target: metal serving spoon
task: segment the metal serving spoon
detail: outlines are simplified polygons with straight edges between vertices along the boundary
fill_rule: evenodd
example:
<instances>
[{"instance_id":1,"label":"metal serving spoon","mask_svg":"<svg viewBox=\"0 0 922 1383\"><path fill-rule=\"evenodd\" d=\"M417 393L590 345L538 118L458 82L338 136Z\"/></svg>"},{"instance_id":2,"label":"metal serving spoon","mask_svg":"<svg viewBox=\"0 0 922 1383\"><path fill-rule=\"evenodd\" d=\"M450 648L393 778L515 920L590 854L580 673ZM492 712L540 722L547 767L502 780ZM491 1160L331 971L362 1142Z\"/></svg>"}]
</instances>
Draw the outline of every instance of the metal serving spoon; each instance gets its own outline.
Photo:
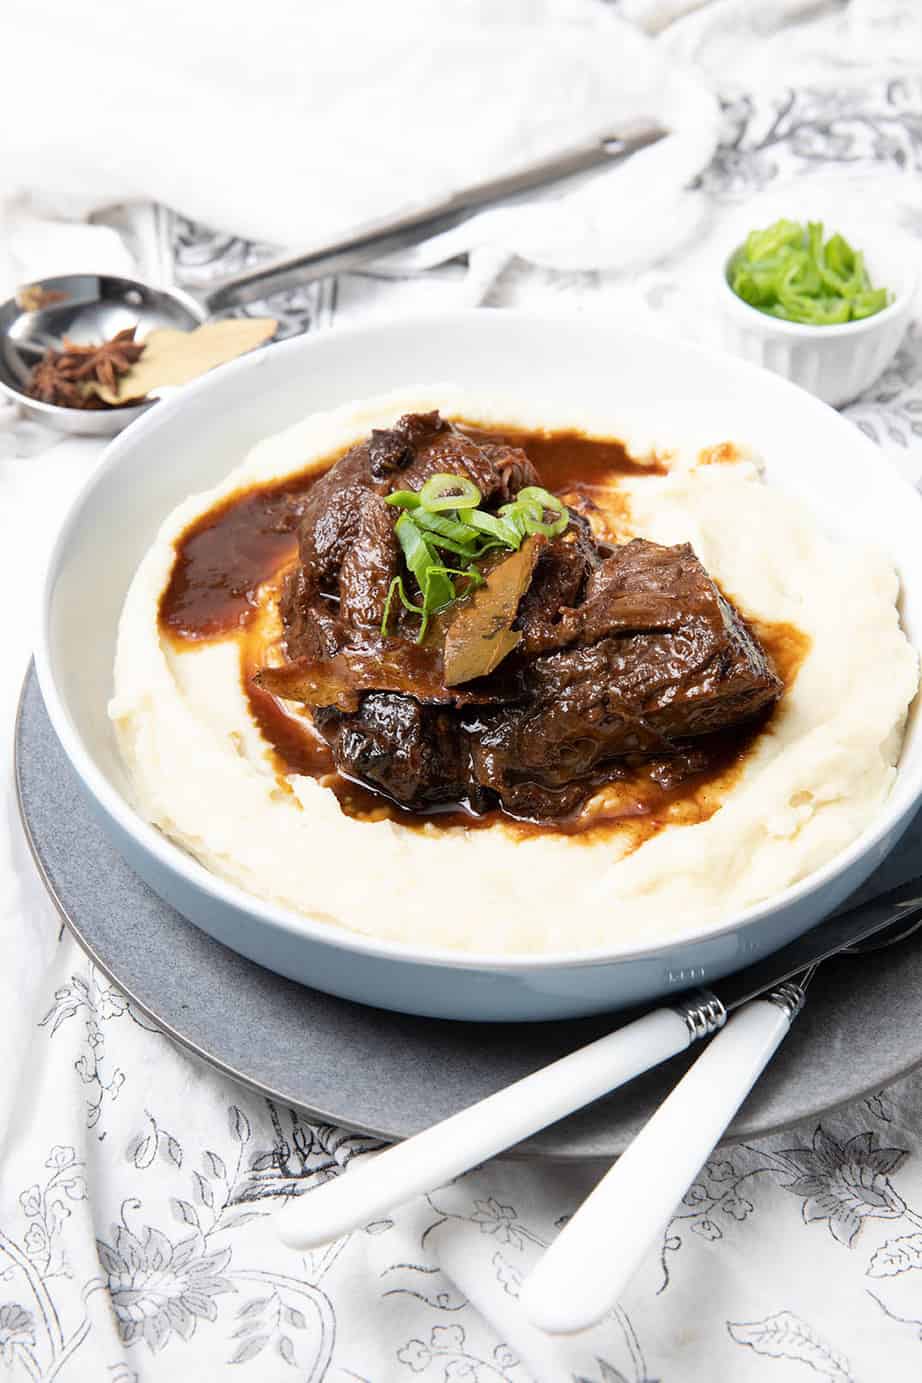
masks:
<instances>
[{"instance_id":1,"label":"metal serving spoon","mask_svg":"<svg viewBox=\"0 0 922 1383\"><path fill-rule=\"evenodd\" d=\"M420 242L454 227L472 213L622 159L662 139L668 131L649 122L606 136L600 136L502 176L463 189L445 198L360 227L344 240L324 243L266 262L216 282L199 299L179 290L158 288L127 278L85 274L64 275L38 281L0 307L0 391L37 420L66 432L103 436L115 435L137 417L150 403L113 409L75 409L34 400L25 391L31 369L50 346L60 350L64 336L80 344L100 343L126 327L137 327L139 339L156 327L170 327L188 330L217 315L295 284L341 272Z\"/></svg>"}]
</instances>

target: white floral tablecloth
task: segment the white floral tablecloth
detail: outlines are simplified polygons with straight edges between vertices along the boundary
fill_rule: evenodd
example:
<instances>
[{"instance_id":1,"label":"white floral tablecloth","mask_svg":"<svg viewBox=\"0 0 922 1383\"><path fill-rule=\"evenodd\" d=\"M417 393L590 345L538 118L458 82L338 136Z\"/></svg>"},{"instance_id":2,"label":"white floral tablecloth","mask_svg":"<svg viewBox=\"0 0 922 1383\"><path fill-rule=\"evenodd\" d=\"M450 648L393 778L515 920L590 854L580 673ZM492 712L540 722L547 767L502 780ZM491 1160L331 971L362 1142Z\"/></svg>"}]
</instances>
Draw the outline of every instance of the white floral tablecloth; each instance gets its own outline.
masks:
<instances>
[{"instance_id":1,"label":"white floral tablecloth","mask_svg":"<svg viewBox=\"0 0 922 1383\"><path fill-rule=\"evenodd\" d=\"M562 1347L536 1338L515 1309L521 1276L599 1176L600 1168L497 1162L319 1252L303 1256L280 1246L271 1219L280 1197L309 1194L368 1146L362 1138L310 1122L232 1084L173 1045L89 964L59 924L33 875L9 797L11 866L2 876L4 910L19 920L2 953L5 1037L0 1069L0 1375L44 1380L301 1379L317 1383L463 1380L553 1383L796 1383L814 1376L859 1383L922 1377L922 1075L811 1125L714 1154L611 1319L582 1341ZM792 18L799 63L786 67L777 33L751 62L722 67L713 24L740 25L741 6L722 3L690 14L665 39L711 74L723 93L723 135L716 155L698 181L706 222L717 226L741 205L756 220L775 197L791 205L802 180L825 180L831 201L873 197L904 235L922 237L922 83L917 62L922 16L910 5L866 6L869 66L836 69L836 54ZM566 299L574 311L603 310L707 335L695 271L697 250L692 246L642 275L552 274L503 257L487 264L477 295L499 305ZM29 531L39 551L60 505L97 458L84 442L51 447L52 438L8 412L0 416L1 523ZM407 276L379 269L304 288L270 304L288 333L321 329L363 313L465 299L471 280L464 263ZM922 477L922 328L916 323L888 374L846 413L916 482ZM263 250L172 217L171 248L179 281L191 284ZM3 665L3 712L11 715L23 662L15 655ZM11 597L22 630L35 615L32 592Z\"/></svg>"}]
</instances>

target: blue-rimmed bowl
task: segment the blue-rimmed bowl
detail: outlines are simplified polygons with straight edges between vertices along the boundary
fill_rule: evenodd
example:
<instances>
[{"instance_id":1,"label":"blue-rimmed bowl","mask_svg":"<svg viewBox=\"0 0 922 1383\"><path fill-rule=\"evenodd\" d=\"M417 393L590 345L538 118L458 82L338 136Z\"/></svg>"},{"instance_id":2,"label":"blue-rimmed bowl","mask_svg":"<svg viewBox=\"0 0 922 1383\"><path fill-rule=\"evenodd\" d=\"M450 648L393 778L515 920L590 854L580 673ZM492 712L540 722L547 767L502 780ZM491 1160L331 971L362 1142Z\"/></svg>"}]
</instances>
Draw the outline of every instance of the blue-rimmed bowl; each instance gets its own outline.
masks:
<instances>
[{"instance_id":1,"label":"blue-rimmed bowl","mask_svg":"<svg viewBox=\"0 0 922 1383\"><path fill-rule=\"evenodd\" d=\"M495 398L497 393L535 399L568 415L597 412L602 400L615 413L620 399L660 420L663 442L694 432L713 442L730 438L751 444L764 458L769 482L808 502L827 531L845 541L873 539L889 551L901 576L903 625L916 648L922 643L922 500L869 441L829 408L777 376L721 354L582 319L478 310L375 323L286 341L222 367L158 405L116 439L70 508L49 558L36 658L41 687L52 722L104 829L138 874L166 900L209 934L269 968L317 988L375 1006L456 1019L519 1020L565 1017L616 1008L710 981L768 953L816 923L862 883L900 836L922 799L922 732L912 716L893 791L875 820L849 848L800 883L714 927L687 930L662 944L622 943L603 950L536 956L476 954L371 939L264 903L212 874L136 815L107 714L118 620L130 579L165 515L184 497L215 485L260 440L308 414L385 392L448 381Z\"/></svg>"}]
</instances>

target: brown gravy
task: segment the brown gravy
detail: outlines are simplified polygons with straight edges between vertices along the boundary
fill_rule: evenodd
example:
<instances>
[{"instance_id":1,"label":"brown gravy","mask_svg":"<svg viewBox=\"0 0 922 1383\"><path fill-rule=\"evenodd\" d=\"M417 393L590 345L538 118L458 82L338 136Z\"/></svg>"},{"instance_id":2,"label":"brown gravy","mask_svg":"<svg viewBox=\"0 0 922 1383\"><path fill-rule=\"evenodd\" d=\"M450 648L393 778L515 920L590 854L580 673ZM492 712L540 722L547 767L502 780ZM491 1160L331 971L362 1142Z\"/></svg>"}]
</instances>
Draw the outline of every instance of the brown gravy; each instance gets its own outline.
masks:
<instances>
[{"instance_id":1,"label":"brown gravy","mask_svg":"<svg viewBox=\"0 0 922 1383\"><path fill-rule=\"evenodd\" d=\"M542 835L577 835L588 841L626 832L633 849L668 824L692 824L708 819L718 808L760 737L769 732L772 714L709 738L700 770L672 788L659 785L652 764L612 770L612 780L598 791L578 815L566 820L540 823L517 820L498 808L478 817L460 806L424 814L410 812L335 771L328 746L305 714L297 714L252 682L252 673L265 664L269 643L260 617L262 587L279 589L282 575L297 556L297 528L304 501L314 481L339 459L340 451L309 473L232 494L187 528L177 543L174 568L160 601L159 618L162 634L178 644L237 635L241 651L241 674L252 714L271 750L280 783L291 773L313 776L334 792L344 813L370 820L386 818L426 831L452 826L480 829L500 824L518 839ZM666 474L668 467L662 458L634 459L617 439L593 439L575 431L529 432L517 428L487 429L463 424L472 435L524 446L546 487L556 493L587 495L616 486L619 478ZM754 630L789 688L809 648L809 638L793 625L754 622Z\"/></svg>"},{"instance_id":2,"label":"brown gravy","mask_svg":"<svg viewBox=\"0 0 922 1383\"><path fill-rule=\"evenodd\" d=\"M160 598L159 617L161 629L174 638L194 641L219 637L246 626L258 610L257 597L260 586L293 560L297 552L297 529L302 505L314 481L329 467L325 466L306 475L292 477L281 483L235 492L191 524L182 535L176 547L176 558L168 585ZM332 456L329 466L339 458Z\"/></svg>"}]
</instances>

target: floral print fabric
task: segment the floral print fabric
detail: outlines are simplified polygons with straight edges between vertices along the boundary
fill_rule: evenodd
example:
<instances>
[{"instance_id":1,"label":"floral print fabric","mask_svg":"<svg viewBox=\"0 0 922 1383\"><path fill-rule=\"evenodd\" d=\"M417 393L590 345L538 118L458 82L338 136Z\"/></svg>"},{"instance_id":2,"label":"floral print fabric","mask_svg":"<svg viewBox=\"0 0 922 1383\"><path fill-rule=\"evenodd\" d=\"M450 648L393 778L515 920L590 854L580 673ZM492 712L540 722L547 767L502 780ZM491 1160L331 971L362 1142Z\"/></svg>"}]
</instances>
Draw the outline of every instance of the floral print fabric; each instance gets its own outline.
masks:
<instances>
[{"instance_id":1,"label":"floral print fabric","mask_svg":"<svg viewBox=\"0 0 922 1383\"><path fill-rule=\"evenodd\" d=\"M323 1383L530 1383L796 1383L819 1378L855 1383L916 1379L922 1368L922 1078L916 1075L833 1116L757 1142L719 1149L690 1188L626 1296L602 1327L577 1342L540 1341L522 1320L516 1303L523 1276L601 1174L601 1167L497 1161L315 1253L284 1249L273 1230L273 1212L284 1198L309 1194L370 1148L369 1139L314 1123L230 1083L180 1050L93 968L66 935L56 947L23 1069L8 1071L10 1116L0 1159L0 1378L125 1383L235 1378ZM842 172L890 182L905 232L922 238L922 213L912 211L922 156L922 86L916 74L856 82L847 74L765 94L726 91L722 143L697 190L715 218L784 182ZM914 479L922 477L922 332L916 324L889 372L846 413ZM270 301L286 335L315 328L376 305L445 292L464 270L449 264L405 283L369 272L299 289ZM511 264L496 267L490 301L517 304L552 294L624 304L667 317L682 288L682 257L627 285L606 275L553 275ZM173 248L178 277L189 284L266 251L175 219Z\"/></svg>"}]
</instances>

